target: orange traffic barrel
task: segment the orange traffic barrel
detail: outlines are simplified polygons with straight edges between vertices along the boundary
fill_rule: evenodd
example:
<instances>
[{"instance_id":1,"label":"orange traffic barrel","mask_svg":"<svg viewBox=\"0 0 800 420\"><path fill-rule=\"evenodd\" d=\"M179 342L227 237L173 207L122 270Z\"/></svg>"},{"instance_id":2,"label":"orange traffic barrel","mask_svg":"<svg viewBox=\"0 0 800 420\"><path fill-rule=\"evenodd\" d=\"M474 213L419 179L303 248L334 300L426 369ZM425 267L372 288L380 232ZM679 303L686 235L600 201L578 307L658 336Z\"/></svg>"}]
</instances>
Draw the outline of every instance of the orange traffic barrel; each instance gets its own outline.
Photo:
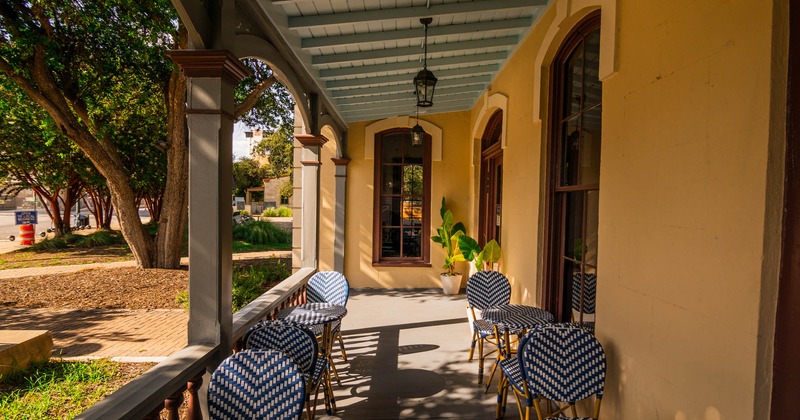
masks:
<instances>
[{"instance_id":1,"label":"orange traffic barrel","mask_svg":"<svg viewBox=\"0 0 800 420\"><path fill-rule=\"evenodd\" d=\"M23 224L19 226L21 245L32 245L35 243L35 239L34 224Z\"/></svg>"}]
</instances>

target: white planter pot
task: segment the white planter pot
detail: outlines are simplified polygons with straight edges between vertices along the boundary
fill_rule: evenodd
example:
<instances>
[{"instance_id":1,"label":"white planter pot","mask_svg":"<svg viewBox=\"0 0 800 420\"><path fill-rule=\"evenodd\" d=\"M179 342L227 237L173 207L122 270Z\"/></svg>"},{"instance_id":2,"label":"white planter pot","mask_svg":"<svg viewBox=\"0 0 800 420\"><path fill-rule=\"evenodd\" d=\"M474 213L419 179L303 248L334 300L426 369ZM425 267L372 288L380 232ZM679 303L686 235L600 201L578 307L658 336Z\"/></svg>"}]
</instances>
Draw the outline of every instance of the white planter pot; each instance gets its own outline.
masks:
<instances>
[{"instance_id":1,"label":"white planter pot","mask_svg":"<svg viewBox=\"0 0 800 420\"><path fill-rule=\"evenodd\" d=\"M459 293L462 278L461 274L452 275L442 274L440 276L442 284L442 288L445 295L454 295Z\"/></svg>"}]
</instances>

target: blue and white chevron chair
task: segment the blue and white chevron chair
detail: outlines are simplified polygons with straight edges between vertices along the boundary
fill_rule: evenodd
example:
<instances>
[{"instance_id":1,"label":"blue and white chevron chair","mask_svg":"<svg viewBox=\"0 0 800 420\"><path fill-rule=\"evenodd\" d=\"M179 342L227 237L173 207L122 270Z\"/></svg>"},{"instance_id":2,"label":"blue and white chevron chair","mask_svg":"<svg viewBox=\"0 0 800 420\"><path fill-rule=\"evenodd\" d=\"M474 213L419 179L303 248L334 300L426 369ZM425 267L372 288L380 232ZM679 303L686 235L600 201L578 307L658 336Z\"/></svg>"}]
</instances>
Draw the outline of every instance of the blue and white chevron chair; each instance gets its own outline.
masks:
<instances>
[{"instance_id":1,"label":"blue and white chevron chair","mask_svg":"<svg viewBox=\"0 0 800 420\"><path fill-rule=\"evenodd\" d=\"M595 324L593 316L596 314L596 292L597 278L596 274L590 273L574 273L572 280L572 315L573 321L581 324L587 329L593 332ZM587 315L591 315L593 319L587 320L583 318Z\"/></svg>"},{"instance_id":2,"label":"blue and white chevron chair","mask_svg":"<svg viewBox=\"0 0 800 420\"><path fill-rule=\"evenodd\" d=\"M346 306L349 296L349 283L343 274L335 271L321 271L314 274L309 280L307 285L306 294L308 302L326 302ZM343 360L347 362L347 357L341 333L341 321L336 321L331 327L331 332L338 340ZM322 327L320 326L313 331L320 336L322 332Z\"/></svg>"},{"instance_id":3,"label":"blue and white chevron chair","mask_svg":"<svg viewBox=\"0 0 800 420\"><path fill-rule=\"evenodd\" d=\"M482 311L490 307L509 303L511 298L511 287L507 278L501 273L494 271L478 271L467 280L466 291L468 306L473 318L473 333L470 347L469 360L473 359L475 347L477 342L479 363L478 374L478 384L482 383L483 377L485 358L493 353L498 351L497 347L498 339L495 335L493 324L483 319L479 319L475 312L476 309ZM483 352L485 343L493 344L497 348L487 353ZM496 369L495 365L487 382L487 390ZM520 332L516 330L509 333L517 334Z\"/></svg>"},{"instance_id":4,"label":"blue and white chevron chair","mask_svg":"<svg viewBox=\"0 0 800 420\"><path fill-rule=\"evenodd\" d=\"M521 418L529 419L533 407L539 420L552 419L562 420L566 418L577 419L598 419L605 384L606 358L602 346L592 333L576 323L546 325L535 328L523 337L516 358L508 358L499 362L502 372L497 401L497 418L503 418L509 386L515 394ZM592 397L595 398L594 409L591 417L577 417L576 402ZM568 408L572 417L563 417ZM522 409L523 401L525 406L524 415Z\"/></svg>"},{"instance_id":5,"label":"blue and white chevron chair","mask_svg":"<svg viewBox=\"0 0 800 420\"><path fill-rule=\"evenodd\" d=\"M210 418L215 420L246 419L295 420L301 417L305 399L305 384L303 375L295 362L280 352L270 350L246 351L236 353L224 360L212 375L208 388L208 409Z\"/></svg>"},{"instance_id":6,"label":"blue and white chevron chair","mask_svg":"<svg viewBox=\"0 0 800 420\"><path fill-rule=\"evenodd\" d=\"M326 410L330 415L331 409L335 410L335 402L326 370L329 367L325 358L318 357L319 353L318 343L314 334L306 327L281 320L272 320L259 323L252 327L245 333L243 340L245 349L256 350L273 350L282 352L288 357L296 362L304 376L306 387L306 410L309 419L314 419L320 387L324 389L325 395L324 399ZM313 405L310 399L314 396Z\"/></svg>"}]
</instances>

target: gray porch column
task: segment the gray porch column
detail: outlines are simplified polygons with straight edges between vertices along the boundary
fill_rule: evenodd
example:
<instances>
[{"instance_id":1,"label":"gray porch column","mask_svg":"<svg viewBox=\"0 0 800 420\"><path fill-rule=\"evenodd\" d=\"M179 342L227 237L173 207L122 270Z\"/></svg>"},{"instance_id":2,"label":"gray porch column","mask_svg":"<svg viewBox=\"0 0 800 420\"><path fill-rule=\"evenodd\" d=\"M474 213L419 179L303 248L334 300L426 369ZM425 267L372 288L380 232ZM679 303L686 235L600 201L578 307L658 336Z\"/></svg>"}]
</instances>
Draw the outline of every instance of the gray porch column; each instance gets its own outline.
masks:
<instances>
[{"instance_id":1,"label":"gray porch column","mask_svg":"<svg viewBox=\"0 0 800 420\"><path fill-rule=\"evenodd\" d=\"M344 249L345 245L346 197L347 164L351 161L349 158L332 158L333 163L336 165L335 178L335 198L334 221L334 270L344 274L344 258L345 254Z\"/></svg>"},{"instance_id":2,"label":"gray porch column","mask_svg":"<svg viewBox=\"0 0 800 420\"><path fill-rule=\"evenodd\" d=\"M232 257L232 209L231 198L232 176L232 145L234 97L234 86L250 72L239 60L227 51L203 50L181 50L170 52L170 56L182 69L188 79L187 102L187 119L189 146L189 289L190 309L188 327L188 343L220 343L221 351L214 365L231 353L232 319L231 307Z\"/></svg>"},{"instance_id":3,"label":"gray porch column","mask_svg":"<svg viewBox=\"0 0 800 420\"><path fill-rule=\"evenodd\" d=\"M295 138L302 146L300 153L300 162L302 166L301 193L301 211L300 268L318 268L318 241L319 219L319 166L321 165L320 156L322 146L327 142L326 138L320 135L296 134Z\"/></svg>"}]
</instances>

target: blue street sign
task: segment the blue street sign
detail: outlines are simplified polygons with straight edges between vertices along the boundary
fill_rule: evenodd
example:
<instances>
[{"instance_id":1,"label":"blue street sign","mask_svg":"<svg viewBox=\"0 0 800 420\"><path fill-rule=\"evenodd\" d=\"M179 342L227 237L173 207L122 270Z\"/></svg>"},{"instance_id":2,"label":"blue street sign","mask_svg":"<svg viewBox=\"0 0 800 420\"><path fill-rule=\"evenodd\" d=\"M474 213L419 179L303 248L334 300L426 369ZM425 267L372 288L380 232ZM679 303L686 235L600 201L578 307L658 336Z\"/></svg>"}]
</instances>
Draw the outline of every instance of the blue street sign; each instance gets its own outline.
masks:
<instances>
[{"instance_id":1,"label":"blue street sign","mask_svg":"<svg viewBox=\"0 0 800 420\"><path fill-rule=\"evenodd\" d=\"M31 224L38 224L38 215L36 211L15 211L15 217L16 225Z\"/></svg>"}]
</instances>

